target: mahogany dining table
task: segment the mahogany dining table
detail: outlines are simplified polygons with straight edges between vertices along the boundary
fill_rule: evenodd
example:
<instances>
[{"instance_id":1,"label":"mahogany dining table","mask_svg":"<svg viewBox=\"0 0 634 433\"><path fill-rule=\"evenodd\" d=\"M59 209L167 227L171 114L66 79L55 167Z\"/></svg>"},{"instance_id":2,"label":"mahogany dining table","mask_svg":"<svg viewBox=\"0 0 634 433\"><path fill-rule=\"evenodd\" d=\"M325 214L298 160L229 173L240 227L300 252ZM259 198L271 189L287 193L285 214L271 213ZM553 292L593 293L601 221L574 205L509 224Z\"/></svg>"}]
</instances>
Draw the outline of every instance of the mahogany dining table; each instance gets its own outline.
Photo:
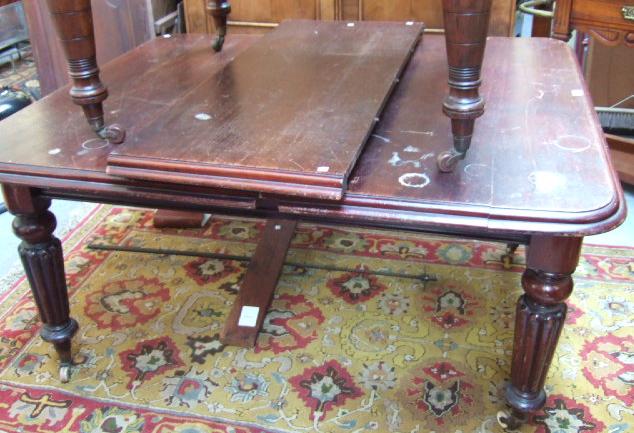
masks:
<instances>
[{"instance_id":1,"label":"mahogany dining table","mask_svg":"<svg viewBox=\"0 0 634 433\"><path fill-rule=\"evenodd\" d=\"M512 425L545 403L544 383L566 317L566 301L573 288L573 278L584 236L610 231L624 220L626 212L622 191L613 169L587 87L572 50L562 41L547 39L488 38L481 91L487 101L487 110L478 121L471 150L453 172L440 172L435 159L451 143L452 129L441 109L447 89L447 63L444 36L425 33L353 169L341 199L332 200L209 185L204 182L183 184L159 178L140 179L109 173L108 157L118 145L97 138L63 88L0 123L0 181L9 212L15 215L13 229L22 242L18 249L40 314L42 338L53 344L60 358L63 379L68 380L72 338L79 326L70 316L61 242L54 236L55 216L48 210L52 199L72 200L261 217L271 223L251 262L271 271L260 276L250 264L237 305L263 305L256 320L262 324L268 303L254 287L268 286L266 298L272 294L295 221L310 221L444 234L527 245L526 268L520 280L524 293L517 301L511 380L505 394L513 416L501 420ZM221 68L259 39L256 35L235 35L226 39L222 52L212 53L208 35L177 35L152 40L102 67L102 77L110 89L106 115L127 130L126 142L133 142L153 120L213 71ZM252 341L258 326L242 330L235 323L224 330L226 340ZM240 314L234 307L233 320Z\"/></svg>"}]
</instances>

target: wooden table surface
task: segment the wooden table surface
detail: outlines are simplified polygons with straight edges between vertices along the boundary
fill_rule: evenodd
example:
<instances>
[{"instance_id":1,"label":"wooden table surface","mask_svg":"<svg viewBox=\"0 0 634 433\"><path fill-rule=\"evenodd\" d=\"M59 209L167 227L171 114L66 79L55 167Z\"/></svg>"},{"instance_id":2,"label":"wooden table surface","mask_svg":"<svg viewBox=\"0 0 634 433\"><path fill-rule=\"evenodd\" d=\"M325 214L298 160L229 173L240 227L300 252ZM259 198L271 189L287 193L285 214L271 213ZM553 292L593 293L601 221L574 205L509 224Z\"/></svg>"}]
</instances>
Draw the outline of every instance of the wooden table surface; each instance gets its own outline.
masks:
<instances>
[{"instance_id":1,"label":"wooden table surface","mask_svg":"<svg viewBox=\"0 0 634 433\"><path fill-rule=\"evenodd\" d=\"M492 38L488 41L481 92L487 100L487 111L478 123L471 151L454 173L438 173L434 155L450 147L451 138L449 122L440 109L446 89L446 62L443 36L425 35L353 172L347 192L338 203L210 188L172 185L128 179L106 174L107 156L116 148L95 138L64 88L0 123L0 182L36 186L53 196L194 209L232 208L255 212L274 209L276 214L387 226L474 233L484 235L547 233L582 236L609 230L623 221L625 211L620 186L616 180L587 90L572 52L560 41L545 39ZM208 51L209 38L199 34L153 40L103 67L102 77L112 94L105 104L109 120L122 124L128 132L127 140L136 141L160 114L176 106L180 97L253 43L256 37L234 35L218 55Z\"/></svg>"},{"instance_id":2,"label":"wooden table surface","mask_svg":"<svg viewBox=\"0 0 634 433\"><path fill-rule=\"evenodd\" d=\"M356 23L297 20L284 22L275 31L265 35L216 74L209 74L176 102L175 106L161 112L149 126L116 148L109 157L108 173L126 177L153 180L159 179L182 184L199 183L209 186L337 200L341 198L348 177L376 121L422 35L422 23Z\"/></svg>"},{"instance_id":3,"label":"wooden table surface","mask_svg":"<svg viewBox=\"0 0 634 433\"><path fill-rule=\"evenodd\" d=\"M167 208L191 209L267 217L267 227L249 267L222 336L228 343L253 344L266 314L296 221L305 219L485 237L509 242L509 261L518 242L527 243L526 268L520 281L524 290L517 303L510 384L505 389L506 400L513 410L496 414L500 424L514 430L531 413L543 407L547 398L543 388L566 315L566 300L571 293L584 235L611 230L625 218L625 205L588 92L572 52L563 42L546 39L491 38L487 45L481 93L488 101L485 115L479 119L470 151L453 173L438 173L435 156L451 146L450 124L441 109L446 89L447 70L443 37L425 35L350 176L348 188L339 202L208 187L203 178L198 186L111 176L106 171L108 157L115 147L94 137L80 110L71 101L64 89L0 122L0 180L8 208L15 216L13 231L23 240L19 250L43 324L41 338L53 343L60 360L60 380L68 381L72 362L71 340L79 325L71 316L64 273L61 241L54 237L55 217L48 209L52 197ZM112 95L106 102L107 118L123 125L130 140L143 140L144 134L165 111L178 107L179 99L253 43L254 38L231 35L220 54L212 54L208 36L187 36L153 40L105 66L103 75ZM255 327L239 323L245 307L257 308ZM178 145L179 135L165 129L166 138Z\"/></svg>"}]
</instances>

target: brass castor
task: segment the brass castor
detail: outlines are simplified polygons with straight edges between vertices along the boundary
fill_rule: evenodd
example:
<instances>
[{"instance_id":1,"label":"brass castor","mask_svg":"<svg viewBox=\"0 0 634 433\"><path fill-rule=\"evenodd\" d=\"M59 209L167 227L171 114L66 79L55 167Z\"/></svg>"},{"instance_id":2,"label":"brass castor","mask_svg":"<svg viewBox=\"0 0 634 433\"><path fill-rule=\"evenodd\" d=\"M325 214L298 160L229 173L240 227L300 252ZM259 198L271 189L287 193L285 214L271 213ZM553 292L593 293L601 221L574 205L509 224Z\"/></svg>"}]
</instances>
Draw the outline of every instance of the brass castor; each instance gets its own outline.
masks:
<instances>
[{"instance_id":1,"label":"brass castor","mask_svg":"<svg viewBox=\"0 0 634 433\"><path fill-rule=\"evenodd\" d=\"M65 363L60 366L59 373L60 381L63 383L67 383L70 381L71 373L71 364L69 364Z\"/></svg>"},{"instance_id":2,"label":"brass castor","mask_svg":"<svg viewBox=\"0 0 634 433\"><path fill-rule=\"evenodd\" d=\"M520 244L516 243L508 243L506 249L506 253L501 256L501 261L503 268L507 270L511 269L514 262L515 253Z\"/></svg>"},{"instance_id":3,"label":"brass castor","mask_svg":"<svg viewBox=\"0 0 634 433\"><path fill-rule=\"evenodd\" d=\"M465 155L454 150L448 150L440 153L437 158L437 163L438 167L441 172L453 172L457 164L460 160L464 159Z\"/></svg>"},{"instance_id":4,"label":"brass castor","mask_svg":"<svg viewBox=\"0 0 634 433\"><path fill-rule=\"evenodd\" d=\"M508 254L504 254L501 258L501 261L504 269L507 270L511 269L513 264L513 260L514 258L513 256Z\"/></svg>"},{"instance_id":5,"label":"brass castor","mask_svg":"<svg viewBox=\"0 0 634 433\"><path fill-rule=\"evenodd\" d=\"M103 139L113 144L120 144L124 142L126 136L126 132L121 126L117 124L112 124L114 125L106 126L96 131L98 136Z\"/></svg>"},{"instance_id":6,"label":"brass castor","mask_svg":"<svg viewBox=\"0 0 634 433\"><path fill-rule=\"evenodd\" d=\"M497 413L496 418L499 425L503 428L505 432L511 433L516 432L521 428L525 421L523 417L521 418L513 414L514 411L502 410Z\"/></svg>"}]
</instances>

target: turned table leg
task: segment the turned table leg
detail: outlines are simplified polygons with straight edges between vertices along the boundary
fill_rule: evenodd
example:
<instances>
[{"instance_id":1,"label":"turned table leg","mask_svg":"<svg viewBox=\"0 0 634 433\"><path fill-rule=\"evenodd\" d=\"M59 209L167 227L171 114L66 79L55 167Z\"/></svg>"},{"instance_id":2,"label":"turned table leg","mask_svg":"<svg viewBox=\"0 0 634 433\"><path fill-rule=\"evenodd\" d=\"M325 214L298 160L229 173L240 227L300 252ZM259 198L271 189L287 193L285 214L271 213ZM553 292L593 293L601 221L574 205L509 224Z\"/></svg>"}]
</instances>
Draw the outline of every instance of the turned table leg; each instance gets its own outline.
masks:
<instances>
[{"instance_id":1,"label":"turned table leg","mask_svg":"<svg viewBox=\"0 0 634 433\"><path fill-rule=\"evenodd\" d=\"M533 236L527 251L527 268L522 277L522 286L525 293L519 298L517 306L511 376L511 381L506 390L506 398L512 409L512 414L499 414L498 419L505 427L514 428L526 420L528 414L543 407L546 397L543 387L563 326L566 315L567 307L564 301L569 297L573 288L572 274L578 263L582 238Z\"/></svg>"},{"instance_id":2,"label":"turned table leg","mask_svg":"<svg viewBox=\"0 0 634 433\"><path fill-rule=\"evenodd\" d=\"M480 117L484 112L484 101L478 90L481 83L480 74L484 53L492 0L443 0L443 12L448 63L448 76L449 92L443 104L443 111L451 120L453 139L453 149L440 153L437 159L439 169L443 172L451 172L459 161L464 159L471 143L476 118Z\"/></svg>"},{"instance_id":3,"label":"turned table leg","mask_svg":"<svg viewBox=\"0 0 634 433\"><path fill-rule=\"evenodd\" d=\"M118 125L105 126L103 102L108 97L108 91L99 78L99 71L96 58L96 49L91 4L90 0L47 0L48 7L60 39L68 62L69 74L73 83L70 93L71 97L76 104L82 107L86 119L98 136L115 144L123 143L125 137L125 131Z\"/></svg>"},{"instance_id":4,"label":"turned table leg","mask_svg":"<svg viewBox=\"0 0 634 433\"><path fill-rule=\"evenodd\" d=\"M213 0L208 3L207 9L213 20L217 32L217 36L212 46L215 52L221 51L224 43L227 30L227 25L228 15L231 11L231 6L228 0Z\"/></svg>"},{"instance_id":5,"label":"turned table leg","mask_svg":"<svg viewBox=\"0 0 634 433\"><path fill-rule=\"evenodd\" d=\"M61 362L60 371L61 382L67 382L70 377L70 367L72 362L71 349L71 339L78 329L78 323L70 317L68 293L66 284L61 241L52 235L57 223L55 217L48 209L51 201L34 195L30 188L4 185L3 191L8 210L14 215L13 230L22 241L18 249L43 326L40 333L44 340L53 344Z\"/></svg>"}]
</instances>

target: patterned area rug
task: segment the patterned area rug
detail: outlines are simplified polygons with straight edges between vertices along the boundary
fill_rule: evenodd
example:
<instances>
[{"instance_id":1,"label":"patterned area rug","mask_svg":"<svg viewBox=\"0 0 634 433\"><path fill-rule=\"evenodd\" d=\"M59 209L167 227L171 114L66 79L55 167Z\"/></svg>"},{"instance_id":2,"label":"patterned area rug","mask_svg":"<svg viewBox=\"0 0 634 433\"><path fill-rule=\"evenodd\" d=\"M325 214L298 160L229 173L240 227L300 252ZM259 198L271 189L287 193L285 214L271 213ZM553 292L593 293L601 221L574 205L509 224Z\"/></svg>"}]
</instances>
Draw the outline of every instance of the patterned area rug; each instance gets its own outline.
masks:
<instances>
[{"instance_id":1,"label":"patterned area rug","mask_svg":"<svg viewBox=\"0 0 634 433\"><path fill-rule=\"evenodd\" d=\"M494 416L504 406L500 391L509 374L515 302L519 294L520 264L506 272L499 261L504 245L401 233L304 224L298 226L289 259L306 265L285 268L258 344L253 350L222 346L217 336L236 293L245 264L192 257L87 250L89 242L242 255L252 253L264 223L256 220L214 217L204 230L156 230L151 226L152 212L104 206L66 240L65 246L72 315L80 322L80 331L74 340L76 365L68 385L58 381L56 357L38 335L37 315L25 281L17 283L0 305L0 431L157 433L354 432L500 432ZM634 336L634 250L586 246L576 278L576 290L569 303L571 311L547 383L548 401L522 432L634 432ZM410 279L371 275L358 271L361 265L367 269L413 274L425 271L438 277L438 281L425 283ZM308 264L350 268L346 273L313 269Z\"/></svg>"},{"instance_id":2,"label":"patterned area rug","mask_svg":"<svg viewBox=\"0 0 634 433\"><path fill-rule=\"evenodd\" d=\"M32 100L37 100L41 98L41 91L36 68L31 47L29 45L20 48L22 56L19 60L16 60L13 65L9 64L0 65L0 87L6 86L15 89L24 91L31 96Z\"/></svg>"}]
</instances>

